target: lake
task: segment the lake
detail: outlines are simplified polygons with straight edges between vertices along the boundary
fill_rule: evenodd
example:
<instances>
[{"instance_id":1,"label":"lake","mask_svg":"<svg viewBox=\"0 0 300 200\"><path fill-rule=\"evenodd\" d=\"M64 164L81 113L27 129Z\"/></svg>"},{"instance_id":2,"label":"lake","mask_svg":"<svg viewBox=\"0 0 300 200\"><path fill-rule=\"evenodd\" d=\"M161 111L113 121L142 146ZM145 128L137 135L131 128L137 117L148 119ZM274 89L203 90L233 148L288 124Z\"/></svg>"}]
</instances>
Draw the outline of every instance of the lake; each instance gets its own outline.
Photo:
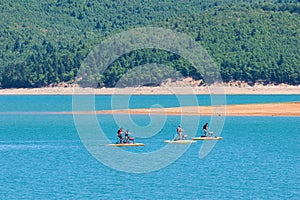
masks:
<instances>
[{"instance_id":1,"label":"lake","mask_svg":"<svg viewBox=\"0 0 300 200\"><path fill-rule=\"evenodd\" d=\"M52 111L72 111L72 96L19 96L0 96L0 199L141 199L300 199L300 160L299 156L300 142L300 117L226 117L224 126L221 134L223 140L217 142L211 151L203 158L199 159L199 151L204 144L201 141L187 146L173 145L170 150L175 154L182 150L183 154L165 166L147 173L131 173L130 164L117 159L113 163L128 168L124 171L117 170L107 164L96 159L82 141L77 131L78 127L72 115L50 114L41 113ZM142 147L118 148L110 146L111 156L121 150L134 155L126 159L135 163L134 154L145 156L160 151L167 146L162 140L173 138L176 132L176 127L180 123L188 135L199 135L203 124L212 120L209 116L187 116L185 120L180 116L131 116L131 121L136 127L126 126L126 119L110 115L97 115L96 119L109 140L114 143L116 139L116 132L120 124L131 131L137 142L142 142L146 145ZM133 108L157 106L166 107L172 107L181 105L176 96L168 95L138 95L130 98L127 107ZM226 97L227 104L235 104L300 101L300 95L230 95ZM112 104L112 95L96 96L96 109L101 110L115 108ZM210 105L210 95L197 95L198 105ZM161 164L142 159L138 164L148 168ZM173 156L161 154L161 163ZM127 102L127 97L121 96L116 100ZM144 135L140 135L139 129L144 131ZM33 114L29 112L42 112Z\"/></svg>"}]
</instances>

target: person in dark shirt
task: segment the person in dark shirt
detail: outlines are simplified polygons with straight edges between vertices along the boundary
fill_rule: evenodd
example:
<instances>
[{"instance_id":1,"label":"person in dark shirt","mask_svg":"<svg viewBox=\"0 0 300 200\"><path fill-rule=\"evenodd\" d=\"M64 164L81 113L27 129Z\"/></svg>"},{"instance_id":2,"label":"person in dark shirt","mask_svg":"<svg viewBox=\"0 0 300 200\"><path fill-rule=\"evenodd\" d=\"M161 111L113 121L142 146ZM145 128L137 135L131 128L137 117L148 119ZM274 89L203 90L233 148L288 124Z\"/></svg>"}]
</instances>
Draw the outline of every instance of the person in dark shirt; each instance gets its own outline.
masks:
<instances>
[{"instance_id":1,"label":"person in dark shirt","mask_svg":"<svg viewBox=\"0 0 300 200\"><path fill-rule=\"evenodd\" d=\"M203 136L207 136L208 130L208 123L205 123L203 126Z\"/></svg>"},{"instance_id":2,"label":"person in dark shirt","mask_svg":"<svg viewBox=\"0 0 300 200\"><path fill-rule=\"evenodd\" d=\"M120 140L119 143L122 144L123 142L123 135L122 137L123 132L123 128L120 128L117 132L117 136Z\"/></svg>"},{"instance_id":3,"label":"person in dark shirt","mask_svg":"<svg viewBox=\"0 0 300 200\"><path fill-rule=\"evenodd\" d=\"M177 132L179 140L182 140L183 137L182 132L183 131L180 125L177 127Z\"/></svg>"}]
</instances>

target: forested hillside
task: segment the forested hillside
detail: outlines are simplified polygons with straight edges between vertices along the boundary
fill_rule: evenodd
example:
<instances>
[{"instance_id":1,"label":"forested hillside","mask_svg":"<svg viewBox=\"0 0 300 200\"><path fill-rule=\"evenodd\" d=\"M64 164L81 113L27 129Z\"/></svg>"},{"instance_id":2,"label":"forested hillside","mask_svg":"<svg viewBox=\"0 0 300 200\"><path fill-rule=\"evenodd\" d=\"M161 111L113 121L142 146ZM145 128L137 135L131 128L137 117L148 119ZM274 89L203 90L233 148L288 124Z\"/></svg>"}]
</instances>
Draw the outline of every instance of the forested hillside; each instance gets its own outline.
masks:
<instances>
[{"instance_id":1,"label":"forested hillside","mask_svg":"<svg viewBox=\"0 0 300 200\"><path fill-rule=\"evenodd\" d=\"M0 5L1 12L0 25L0 87L4 88L15 87L41 87L62 82L72 83L82 62L87 55L97 44L108 36L134 27L157 26L168 28L188 34L207 49L220 69L223 81L238 80L244 80L250 83L258 81L277 83L300 84L300 52L299 48L300 34L300 4L298 0L258 1L246 0L242 1L232 0L202 0L140 0L136 1L126 0L105 0L101 1L87 0L45 0L41 1L33 0L21 1L1 0ZM177 69L185 76L201 79L201 74L197 74L191 65L181 58L164 51L147 49L133 52L115 61L105 73L98 79L99 85L111 87L115 85L120 76L135 66L149 62L168 65ZM141 79L147 79L147 72L137 77Z\"/></svg>"}]
</instances>

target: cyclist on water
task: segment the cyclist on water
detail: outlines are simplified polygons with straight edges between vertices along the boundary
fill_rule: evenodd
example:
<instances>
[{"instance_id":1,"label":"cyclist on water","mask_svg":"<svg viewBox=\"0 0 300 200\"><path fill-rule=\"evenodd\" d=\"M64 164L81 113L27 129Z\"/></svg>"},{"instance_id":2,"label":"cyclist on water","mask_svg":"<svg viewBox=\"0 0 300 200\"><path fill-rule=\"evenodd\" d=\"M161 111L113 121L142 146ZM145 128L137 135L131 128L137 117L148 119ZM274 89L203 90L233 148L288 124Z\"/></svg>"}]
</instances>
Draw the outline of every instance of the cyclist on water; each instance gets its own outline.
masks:
<instances>
[{"instance_id":1,"label":"cyclist on water","mask_svg":"<svg viewBox=\"0 0 300 200\"><path fill-rule=\"evenodd\" d=\"M208 133L210 137L212 137L213 133L214 132L208 132L209 129L208 124L209 123L207 123L203 125L203 136L201 137L206 137L207 135Z\"/></svg>"},{"instance_id":2,"label":"cyclist on water","mask_svg":"<svg viewBox=\"0 0 300 200\"><path fill-rule=\"evenodd\" d=\"M208 128L208 123L207 123L203 125L203 135L206 136L207 136Z\"/></svg>"},{"instance_id":3,"label":"cyclist on water","mask_svg":"<svg viewBox=\"0 0 300 200\"><path fill-rule=\"evenodd\" d=\"M122 144L123 142L123 135L122 137L123 132L123 128L120 128L117 132L117 136L119 139L119 143Z\"/></svg>"},{"instance_id":4,"label":"cyclist on water","mask_svg":"<svg viewBox=\"0 0 300 200\"><path fill-rule=\"evenodd\" d=\"M134 144L134 137L130 137L129 134L130 134L129 130L126 130L125 135L125 143L129 143L131 140Z\"/></svg>"},{"instance_id":5,"label":"cyclist on water","mask_svg":"<svg viewBox=\"0 0 300 200\"><path fill-rule=\"evenodd\" d=\"M179 140L185 139L187 136L188 135L185 135L181 132L183 132L183 130L180 125L177 127L177 132Z\"/></svg>"}]
</instances>

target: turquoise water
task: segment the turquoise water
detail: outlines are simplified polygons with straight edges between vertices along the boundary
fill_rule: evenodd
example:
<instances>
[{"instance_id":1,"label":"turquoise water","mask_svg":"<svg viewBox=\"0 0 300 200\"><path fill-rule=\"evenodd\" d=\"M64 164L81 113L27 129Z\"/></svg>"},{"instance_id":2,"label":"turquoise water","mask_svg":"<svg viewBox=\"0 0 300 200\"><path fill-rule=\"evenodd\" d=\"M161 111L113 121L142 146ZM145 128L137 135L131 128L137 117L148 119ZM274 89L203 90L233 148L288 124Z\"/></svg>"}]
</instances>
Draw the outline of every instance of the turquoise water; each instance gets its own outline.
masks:
<instances>
[{"instance_id":1,"label":"turquoise water","mask_svg":"<svg viewBox=\"0 0 300 200\"><path fill-rule=\"evenodd\" d=\"M26 111L72 111L72 96L66 95L43 95L39 96L31 95L0 95L0 112ZM164 107L175 107L181 105L177 97L173 95L149 95L145 96L141 95L134 95L130 96L128 104L126 108L148 108L153 105L158 104ZM283 102L289 102L300 101L300 95L226 95L226 104L239 104L260 103ZM96 106L95 104L96 111L97 110L111 109L113 107L111 102L112 98L110 95L99 95L95 97ZM211 105L210 95L197 95L197 102L192 101L188 102L190 106L205 105ZM113 95L117 100L127 102L129 96L121 95ZM189 96L187 95L178 95L188 100Z\"/></svg>"},{"instance_id":2,"label":"turquoise water","mask_svg":"<svg viewBox=\"0 0 300 200\"><path fill-rule=\"evenodd\" d=\"M134 199L281 199L300 199L300 160L299 156L300 142L300 117L227 117L222 133L223 140L218 142L212 151L204 159L199 159L198 155L202 142L194 144L177 160L170 165L157 171L141 174L126 173L109 168L96 160L84 147L78 136L72 115L18 114L9 114L1 113L0 118L0 199ZM72 97L68 96L0 96L1 102L1 112L30 111L62 111L71 110ZM180 116L169 116L161 130L157 135L149 138L135 138L140 142L145 143L146 147L137 147L130 150L143 153L154 151L164 146L163 140L171 138L174 130L181 119ZM299 101L300 95L257 96L234 95L226 98L228 102L253 103L276 101ZM141 105L145 107L155 104L176 104L176 100L169 96L137 96L132 107ZM96 117L110 140L115 141L115 132L118 127L111 115L100 115ZM148 116L132 116L133 121L140 126L146 126L150 123ZM109 108L109 95L99 101L108 103L97 106L104 109ZM209 122L210 117L200 117L200 123ZM188 127L182 127L188 132L194 132Z\"/></svg>"}]
</instances>

